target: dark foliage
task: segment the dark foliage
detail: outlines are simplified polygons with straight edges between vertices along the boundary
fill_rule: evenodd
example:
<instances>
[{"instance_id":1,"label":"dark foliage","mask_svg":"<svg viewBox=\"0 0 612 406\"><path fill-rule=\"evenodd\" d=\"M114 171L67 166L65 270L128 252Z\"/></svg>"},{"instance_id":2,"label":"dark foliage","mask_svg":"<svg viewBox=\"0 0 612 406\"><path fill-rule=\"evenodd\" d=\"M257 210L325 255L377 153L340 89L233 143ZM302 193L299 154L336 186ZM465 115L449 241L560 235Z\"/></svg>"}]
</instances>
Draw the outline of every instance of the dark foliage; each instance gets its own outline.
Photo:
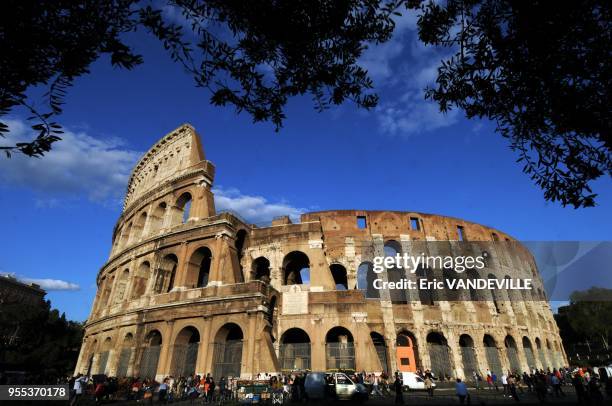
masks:
<instances>
[{"instance_id":1,"label":"dark foliage","mask_svg":"<svg viewBox=\"0 0 612 406\"><path fill-rule=\"evenodd\" d=\"M64 377L72 374L75 366L83 335L82 324L66 320L65 315L56 309L51 309L49 300L39 304L9 303L4 302L0 304L0 361L6 369L27 371L30 375L34 374L50 377Z\"/></svg>"},{"instance_id":2,"label":"dark foliage","mask_svg":"<svg viewBox=\"0 0 612 406\"><path fill-rule=\"evenodd\" d=\"M289 97L310 94L319 110L351 100L361 107L370 108L376 105L378 98L372 91L372 83L365 70L356 64L367 42L383 42L389 39L395 26L391 17L403 1L389 0L321 0L299 1L179 0L162 2L122 0L104 1L86 1L60 0L42 3L35 0L9 0L2 2L0 36L1 56L0 115L5 115L18 106L28 109L36 123L32 127L39 135L34 141L1 148L10 156L10 151L18 151L30 156L43 156L60 137L61 127L50 119L61 113L67 89L76 78L89 72L89 66L103 54L109 54L113 65L130 70L144 61L124 41L124 33L143 28L160 40L175 62L180 63L194 78L197 85L211 91L211 103L215 105L233 105L238 112L245 111L256 121L272 121L278 130L284 119L283 109ZM28 100L28 91L37 86L48 89L45 102L49 112L40 113ZM186 27L169 20L162 11L163 6L173 6L183 17ZM0 137L8 132L6 124L0 123Z\"/></svg>"},{"instance_id":3,"label":"dark foliage","mask_svg":"<svg viewBox=\"0 0 612 406\"><path fill-rule=\"evenodd\" d=\"M594 206L595 198L590 186L595 179L612 175L611 101L612 77L612 28L610 2L602 0L573 1L563 2L551 0L512 1L507 0L450 0L440 3L424 2L419 6L421 13L418 23L420 39L428 44L448 46L453 50L453 56L443 61L439 69L435 87L428 89L426 96L437 102L443 112L458 106L468 118L483 117L494 121L500 134L509 139L513 150L517 152L524 171L542 188L546 199L575 207Z\"/></svg>"}]
</instances>

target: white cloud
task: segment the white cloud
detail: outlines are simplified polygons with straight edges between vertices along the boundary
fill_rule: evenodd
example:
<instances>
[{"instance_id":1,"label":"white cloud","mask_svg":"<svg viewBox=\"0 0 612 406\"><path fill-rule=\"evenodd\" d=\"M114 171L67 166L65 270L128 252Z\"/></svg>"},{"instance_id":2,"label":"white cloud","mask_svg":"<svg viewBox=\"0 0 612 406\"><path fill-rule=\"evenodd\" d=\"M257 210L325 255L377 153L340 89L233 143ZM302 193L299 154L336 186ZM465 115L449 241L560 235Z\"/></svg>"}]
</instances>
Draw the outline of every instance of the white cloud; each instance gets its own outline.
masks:
<instances>
[{"instance_id":1,"label":"white cloud","mask_svg":"<svg viewBox=\"0 0 612 406\"><path fill-rule=\"evenodd\" d=\"M246 195L234 188L227 189L220 187L216 187L213 191L215 194L215 204L217 211L221 211L225 210L235 212L242 217L255 224L266 223L270 221L277 216L289 215L293 220L297 220L301 214L307 211L307 209L295 207L283 201L275 203L271 203L265 198L261 196Z\"/></svg>"},{"instance_id":2,"label":"white cloud","mask_svg":"<svg viewBox=\"0 0 612 406\"><path fill-rule=\"evenodd\" d=\"M4 273L3 276L7 276L12 277L16 279L21 282L29 284L32 283L39 285L43 289L47 291L73 291L80 290L80 286L77 284L61 280L55 279L48 279L44 278L42 279L19 276L13 273Z\"/></svg>"},{"instance_id":3,"label":"white cloud","mask_svg":"<svg viewBox=\"0 0 612 406\"><path fill-rule=\"evenodd\" d=\"M91 201L104 204L119 202L124 195L130 172L142 152L125 149L125 143L119 139L104 139L94 138L83 132L75 132L65 129L62 140L53 144L53 149L42 158L30 158L16 153L9 159L0 159L0 182L11 185L29 188L38 194L37 205L41 207L54 207L63 199L86 197ZM10 126L10 136L0 142L6 145L26 140L33 140L35 135L26 122L19 120L4 120Z\"/></svg>"}]
</instances>

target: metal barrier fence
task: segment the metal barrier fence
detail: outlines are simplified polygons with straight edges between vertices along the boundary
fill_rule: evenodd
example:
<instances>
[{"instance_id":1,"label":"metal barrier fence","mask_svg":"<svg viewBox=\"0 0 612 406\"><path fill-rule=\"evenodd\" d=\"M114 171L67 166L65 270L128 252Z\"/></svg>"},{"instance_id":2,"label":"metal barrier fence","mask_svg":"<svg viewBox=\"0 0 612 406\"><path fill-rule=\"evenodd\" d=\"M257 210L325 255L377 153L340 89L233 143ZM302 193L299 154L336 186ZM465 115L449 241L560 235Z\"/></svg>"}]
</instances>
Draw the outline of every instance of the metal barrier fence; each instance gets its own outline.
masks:
<instances>
[{"instance_id":1,"label":"metal barrier fence","mask_svg":"<svg viewBox=\"0 0 612 406\"><path fill-rule=\"evenodd\" d=\"M199 342L182 345L175 345L173 348L171 370L170 374L176 377L181 376L190 376L195 374L196 363L198 352Z\"/></svg>"},{"instance_id":2,"label":"metal barrier fence","mask_svg":"<svg viewBox=\"0 0 612 406\"><path fill-rule=\"evenodd\" d=\"M218 378L231 376L238 377L240 376L241 369L242 349L243 345L242 340L229 340L224 343L215 343L214 348L213 375Z\"/></svg>"},{"instance_id":3,"label":"metal barrier fence","mask_svg":"<svg viewBox=\"0 0 612 406\"><path fill-rule=\"evenodd\" d=\"M450 364L450 356L448 346L439 344L428 343L428 351L430 356L431 366L431 370L435 376L440 378L447 376L452 376L453 374L452 368Z\"/></svg>"},{"instance_id":4,"label":"metal barrier fence","mask_svg":"<svg viewBox=\"0 0 612 406\"><path fill-rule=\"evenodd\" d=\"M536 362L534 354L532 348L528 347L524 348L525 353L527 362L530 370L530 373L532 369L536 368Z\"/></svg>"},{"instance_id":5,"label":"metal barrier fence","mask_svg":"<svg viewBox=\"0 0 612 406\"><path fill-rule=\"evenodd\" d=\"M99 374L104 374L106 369L106 367L108 360L109 355L109 351L104 351L99 354L99 358L97 372Z\"/></svg>"},{"instance_id":6,"label":"metal barrier fence","mask_svg":"<svg viewBox=\"0 0 612 406\"><path fill-rule=\"evenodd\" d=\"M121 352L119 358L118 366L116 375L118 378L122 378L127 376L130 358L131 358L132 350L131 348L125 348L121 350Z\"/></svg>"},{"instance_id":7,"label":"metal barrier fence","mask_svg":"<svg viewBox=\"0 0 612 406\"><path fill-rule=\"evenodd\" d=\"M496 374L500 379L502 374L502 367L499 355L498 349L495 347L485 347L485 353L488 365L491 372Z\"/></svg>"},{"instance_id":8,"label":"metal barrier fence","mask_svg":"<svg viewBox=\"0 0 612 406\"><path fill-rule=\"evenodd\" d=\"M382 371L387 373L389 372L387 358L387 350L386 346L382 345L375 345L375 348L382 367Z\"/></svg>"},{"instance_id":9,"label":"metal barrier fence","mask_svg":"<svg viewBox=\"0 0 612 406\"><path fill-rule=\"evenodd\" d=\"M151 346L149 347L145 347L143 351L140 363L139 376L143 378L155 378L161 347L159 346Z\"/></svg>"},{"instance_id":10,"label":"metal barrier fence","mask_svg":"<svg viewBox=\"0 0 612 406\"><path fill-rule=\"evenodd\" d=\"M311 347L310 343L288 343L284 344L281 344L279 348L281 369L284 370L305 370L310 369L311 361Z\"/></svg>"},{"instance_id":11,"label":"metal barrier fence","mask_svg":"<svg viewBox=\"0 0 612 406\"><path fill-rule=\"evenodd\" d=\"M509 361L510 367L511 372L523 372L522 369L518 355L518 352L516 348L512 347L507 347L506 350L507 356Z\"/></svg>"},{"instance_id":12,"label":"metal barrier fence","mask_svg":"<svg viewBox=\"0 0 612 406\"><path fill-rule=\"evenodd\" d=\"M355 369L355 352L353 343L326 343L326 355L327 369Z\"/></svg>"},{"instance_id":13,"label":"metal barrier fence","mask_svg":"<svg viewBox=\"0 0 612 406\"><path fill-rule=\"evenodd\" d=\"M461 353L464 372L466 379L472 380L474 376L474 372L478 372L478 365L475 351L473 347L461 347Z\"/></svg>"}]
</instances>

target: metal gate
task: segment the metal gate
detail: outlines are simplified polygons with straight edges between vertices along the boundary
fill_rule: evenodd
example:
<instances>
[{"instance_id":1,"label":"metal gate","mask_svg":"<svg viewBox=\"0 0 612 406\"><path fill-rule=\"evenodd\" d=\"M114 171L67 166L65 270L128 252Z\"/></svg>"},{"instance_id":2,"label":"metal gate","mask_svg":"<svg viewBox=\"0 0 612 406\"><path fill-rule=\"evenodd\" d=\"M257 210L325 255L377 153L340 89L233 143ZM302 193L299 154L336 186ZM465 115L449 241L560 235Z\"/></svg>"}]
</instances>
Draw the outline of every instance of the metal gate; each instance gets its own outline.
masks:
<instances>
[{"instance_id":1,"label":"metal gate","mask_svg":"<svg viewBox=\"0 0 612 406\"><path fill-rule=\"evenodd\" d=\"M521 367L520 361L518 355L517 349L513 347L507 347L506 350L507 356L509 361L510 367L511 372L516 372L520 373L522 368Z\"/></svg>"},{"instance_id":2,"label":"metal gate","mask_svg":"<svg viewBox=\"0 0 612 406\"><path fill-rule=\"evenodd\" d=\"M195 375L195 370L198 352L199 342L195 343L191 343L184 345L175 345L173 349L173 353L171 370L171 374L175 377L185 377Z\"/></svg>"},{"instance_id":3,"label":"metal gate","mask_svg":"<svg viewBox=\"0 0 612 406\"><path fill-rule=\"evenodd\" d=\"M344 343L326 343L326 352L327 368L328 370L335 369L340 370L344 369L349 370L355 370L355 360L354 343L350 342Z\"/></svg>"},{"instance_id":4,"label":"metal gate","mask_svg":"<svg viewBox=\"0 0 612 406\"><path fill-rule=\"evenodd\" d=\"M550 366L546 356L545 352L543 349L539 349L538 352L539 357L542 365L542 368L545 369Z\"/></svg>"},{"instance_id":5,"label":"metal gate","mask_svg":"<svg viewBox=\"0 0 612 406\"><path fill-rule=\"evenodd\" d=\"M242 340L228 340L224 343L214 343L214 363L213 376L218 379L221 377L239 377L241 372L242 349L243 345Z\"/></svg>"},{"instance_id":6,"label":"metal gate","mask_svg":"<svg viewBox=\"0 0 612 406\"><path fill-rule=\"evenodd\" d=\"M485 353L488 365L491 372L496 374L500 378L502 374L502 368L499 356L498 349L495 347L485 347Z\"/></svg>"},{"instance_id":7,"label":"metal gate","mask_svg":"<svg viewBox=\"0 0 612 406\"><path fill-rule=\"evenodd\" d=\"M99 374L105 374L106 367L108 360L109 355L109 351L104 351L99 354L99 358L97 372Z\"/></svg>"},{"instance_id":8,"label":"metal gate","mask_svg":"<svg viewBox=\"0 0 612 406\"><path fill-rule=\"evenodd\" d=\"M450 364L450 358L448 346L444 345L436 344L432 343L428 343L428 349L430 357L431 365L431 372L433 372L436 377L440 378L448 376L452 376L452 368Z\"/></svg>"},{"instance_id":9,"label":"metal gate","mask_svg":"<svg viewBox=\"0 0 612 406\"><path fill-rule=\"evenodd\" d=\"M286 371L301 370L309 370L311 363L311 347L310 343L286 343L280 345L279 351L280 353L280 357L281 369Z\"/></svg>"},{"instance_id":10,"label":"metal gate","mask_svg":"<svg viewBox=\"0 0 612 406\"><path fill-rule=\"evenodd\" d=\"M144 348L140 363L139 376L143 378L149 378L154 379L156 375L157 368L161 347L162 346L152 346Z\"/></svg>"},{"instance_id":11,"label":"metal gate","mask_svg":"<svg viewBox=\"0 0 612 406\"><path fill-rule=\"evenodd\" d=\"M535 367L536 369L536 363L534 354L532 348L528 347L526 347L525 349L524 347L525 354L527 361L530 373Z\"/></svg>"},{"instance_id":12,"label":"metal gate","mask_svg":"<svg viewBox=\"0 0 612 406\"><path fill-rule=\"evenodd\" d=\"M553 366L556 368L563 366L563 358L560 351L556 351L554 352L555 356L555 363L557 363Z\"/></svg>"},{"instance_id":13,"label":"metal gate","mask_svg":"<svg viewBox=\"0 0 612 406\"><path fill-rule=\"evenodd\" d=\"M130 357L131 359L132 349L130 348L125 348L121 350L116 376L119 378L126 377L127 377L127 374L129 365Z\"/></svg>"},{"instance_id":14,"label":"metal gate","mask_svg":"<svg viewBox=\"0 0 612 406\"><path fill-rule=\"evenodd\" d=\"M382 370L382 372L388 373L389 372L387 359L387 350L386 346L382 345L375 345L375 349L381 364Z\"/></svg>"},{"instance_id":15,"label":"metal gate","mask_svg":"<svg viewBox=\"0 0 612 406\"><path fill-rule=\"evenodd\" d=\"M461 347L461 353L465 378L469 380L472 380L474 376L474 372L478 372L478 365L476 355L474 348L470 347Z\"/></svg>"}]
</instances>

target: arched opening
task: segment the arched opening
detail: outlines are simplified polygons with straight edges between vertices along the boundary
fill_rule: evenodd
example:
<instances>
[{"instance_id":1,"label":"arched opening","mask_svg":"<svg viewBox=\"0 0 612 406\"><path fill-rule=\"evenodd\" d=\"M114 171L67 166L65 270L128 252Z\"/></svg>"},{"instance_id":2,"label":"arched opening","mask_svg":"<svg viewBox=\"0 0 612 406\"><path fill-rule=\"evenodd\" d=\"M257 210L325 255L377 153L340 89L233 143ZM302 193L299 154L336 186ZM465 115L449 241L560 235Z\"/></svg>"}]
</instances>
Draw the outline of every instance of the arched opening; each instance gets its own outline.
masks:
<instances>
[{"instance_id":1,"label":"arched opening","mask_svg":"<svg viewBox=\"0 0 612 406\"><path fill-rule=\"evenodd\" d=\"M491 289L493 290L490 290L491 299L494 305L496 313L500 313L500 306L498 301L499 299L495 289ZM489 274L487 277L489 279L494 280L498 279L493 274Z\"/></svg>"},{"instance_id":2,"label":"arched opening","mask_svg":"<svg viewBox=\"0 0 612 406\"><path fill-rule=\"evenodd\" d=\"M127 333L124 337L121 350L119 357L118 365L116 375L117 378L123 378L129 376L128 371L129 365L133 350L132 348L134 345L134 339L132 333Z\"/></svg>"},{"instance_id":3,"label":"arched opening","mask_svg":"<svg viewBox=\"0 0 612 406\"><path fill-rule=\"evenodd\" d=\"M276 296L272 296L268 307L268 311L266 316L267 320L271 326L273 326L275 317L276 306L277 302L277 298Z\"/></svg>"},{"instance_id":4,"label":"arched opening","mask_svg":"<svg viewBox=\"0 0 612 406\"><path fill-rule=\"evenodd\" d=\"M124 227L121 239L121 248L125 247L130 243L132 226L132 222L131 222L125 227Z\"/></svg>"},{"instance_id":5,"label":"arched opening","mask_svg":"<svg viewBox=\"0 0 612 406\"><path fill-rule=\"evenodd\" d=\"M251 266L252 274L252 278L256 280L260 280L269 284L270 280L270 261L266 258L262 256L255 259L252 263L252 268Z\"/></svg>"},{"instance_id":6,"label":"arched opening","mask_svg":"<svg viewBox=\"0 0 612 406\"><path fill-rule=\"evenodd\" d=\"M215 336L213 362L213 376L218 377L240 377L243 346L243 333L241 328L237 324L229 323L221 327Z\"/></svg>"},{"instance_id":7,"label":"arched opening","mask_svg":"<svg viewBox=\"0 0 612 406\"><path fill-rule=\"evenodd\" d=\"M145 236L145 230L147 218L147 214L146 212L142 212L137 218L133 226L133 232L132 230L134 242L135 241L137 241Z\"/></svg>"},{"instance_id":8,"label":"arched opening","mask_svg":"<svg viewBox=\"0 0 612 406\"><path fill-rule=\"evenodd\" d=\"M479 374L478 364L477 359L476 353L474 345L474 341L470 335L466 334L462 334L459 339L459 344L461 353L464 375L466 379L473 380L475 376L475 374Z\"/></svg>"},{"instance_id":9,"label":"arched opening","mask_svg":"<svg viewBox=\"0 0 612 406\"><path fill-rule=\"evenodd\" d=\"M244 280L244 274L242 264L242 259L244 255L244 250L246 242L248 235L246 230L242 229L236 233L235 247L236 249L238 262L240 270L240 280Z\"/></svg>"},{"instance_id":10,"label":"arched opening","mask_svg":"<svg viewBox=\"0 0 612 406\"><path fill-rule=\"evenodd\" d=\"M547 363L546 357L543 349L541 341L539 337L536 337L535 341L538 357L541 363L541 365L544 369L546 367Z\"/></svg>"},{"instance_id":11,"label":"arched opening","mask_svg":"<svg viewBox=\"0 0 612 406\"><path fill-rule=\"evenodd\" d=\"M149 223L150 221L149 232L152 233L158 233L163 228L164 222L167 206L165 202L161 202L153 211L150 216Z\"/></svg>"},{"instance_id":12,"label":"arched opening","mask_svg":"<svg viewBox=\"0 0 612 406\"><path fill-rule=\"evenodd\" d=\"M175 340L172 356L171 370L170 374L176 377L183 376L194 376L196 364L198 354L198 350L200 342L200 335L198 330L192 326L187 326L180 331Z\"/></svg>"},{"instance_id":13,"label":"arched opening","mask_svg":"<svg viewBox=\"0 0 612 406\"><path fill-rule=\"evenodd\" d=\"M357 277L356 288L364 291L365 297L369 298L380 299L380 291L374 288L373 283L378 277L374 271L372 262L367 261L361 263L358 268L357 273Z\"/></svg>"},{"instance_id":14,"label":"arched opening","mask_svg":"<svg viewBox=\"0 0 612 406\"><path fill-rule=\"evenodd\" d=\"M498 377L502 377L502 368L499 353L495 339L491 335L485 334L483 340L485 354L490 371L496 374Z\"/></svg>"},{"instance_id":15,"label":"arched opening","mask_svg":"<svg viewBox=\"0 0 612 406\"><path fill-rule=\"evenodd\" d=\"M347 272L344 266L337 264L332 264L330 267L330 271L334 280L335 288L337 290L347 290L348 288Z\"/></svg>"},{"instance_id":16,"label":"arched opening","mask_svg":"<svg viewBox=\"0 0 612 406\"><path fill-rule=\"evenodd\" d=\"M330 329L326 335L326 366L328 370L355 370L355 353L353 337L349 330L343 327L335 327Z\"/></svg>"},{"instance_id":17,"label":"arched opening","mask_svg":"<svg viewBox=\"0 0 612 406\"><path fill-rule=\"evenodd\" d=\"M469 300L473 302L485 300L480 291L480 290L475 288L474 286L468 285L469 289ZM470 269L467 269L465 274L468 281L475 281L481 278L478 273L474 268Z\"/></svg>"},{"instance_id":18,"label":"arched opening","mask_svg":"<svg viewBox=\"0 0 612 406\"><path fill-rule=\"evenodd\" d=\"M436 296L433 289L418 289L419 300L422 305L434 305ZM418 266L415 272L417 279L417 283L421 284L426 282L421 282L421 280L428 282L432 281L433 277L431 274L431 270L422 266Z\"/></svg>"},{"instance_id":19,"label":"arched opening","mask_svg":"<svg viewBox=\"0 0 612 406\"><path fill-rule=\"evenodd\" d=\"M182 223L186 223L191 216L190 212L191 208L192 198L191 194L189 192L185 192L177 199L176 204L176 208L180 214L180 218Z\"/></svg>"},{"instance_id":20,"label":"arched opening","mask_svg":"<svg viewBox=\"0 0 612 406\"><path fill-rule=\"evenodd\" d=\"M396 358L397 370L404 372L416 372L417 368L416 352L416 341L414 335L409 332L401 332L397 334L396 341Z\"/></svg>"},{"instance_id":21,"label":"arched opening","mask_svg":"<svg viewBox=\"0 0 612 406\"><path fill-rule=\"evenodd\" d=\"M396 258L397 255L401 255L401 246L396 240L390 240L385 242L383 249L385 257L389 257ZM405 278L405 272L403 268L399 268L395 266L386 268L387 278L390 283L397 283ZM399 304L407 303L406 291L403 289L389 289L390 298L392 303Z\"/></svg>"},{"instance_id":22,"label":"arched opening","mask_svg":"<svg viewBox=\"0 0 612 406\"><path fill-rule=\"evenodd\" d=\"M462 279L461 275L454 270L455 269L444 268L442 272L445 280L449 282L445 282L445 287L443 291L444 296L446 301L456 301L461 300L461 291L456 285L458 279ZM446 283L452 283L455 284L453 289ZM455 281L451 282L450 281Z\"/></svg>"},{"instance_id":23,"label":"arched opening","mask_svg":"<svg viewBox=\"0 0 612 406\"><path fill-rule=\"evenodd\" d=\"M514 339L510 334L505 337L504 344L506 349L506 353L508 358L510 369L512 373L522 373L521 369L522 370L518 354L518 351L516 343Z\"/></svg>"},{"instance_id":24,"label":"arched opening","mask_svg":"<svg viewBox=\"0 0 612 406\"><path fill-rule=\"evenodd\" d=\"M207 247L200 247L192 254L187 265L186 286L194 288L192 287L202 288L207 286L208 284L210 274L212 259L212 251Z\"/></svg>"},{"instance_id":25,"label":"arched opening","mask_svg":"<svg viewBox=\"0 0 612 406\"><path fill-rule=\"evenodd\" d=\"M371 332L370 336L379 360L381 367L381 372L389 373L387 353L387 348L386 343L384 337L380 334L376 332Z\"/></svg>"},{"instance_id":26,"label":"arched opening","mask_svg":"<svg viewBox=\"0 0 612 406\"><path fill-rule=\"evenodd\" d=\"M305 284L309 284L310 280L310 261L305 253L298 251L293 251L285 256L283 263L283 285Z\"/></svg>"},{"instance_id":27,"label":"arched opening","mask_svg":"<svg viewBox=\"0 0 612 406\"><path fill-rule=\"evenodd\" d=\"M140 264L136 273L133 278L133 283L131 299L135 299L139 298L144 295L146 291L146 287L148 280L150 272L150 263L147 261L145 261Z\"/></svg>"},{"instance_id":28,"label":"arched opening","mask_svg":"<svg viewBox=\"0 0 612 406\"><path fill-rule=\"evenodd\" d=\"M153 330L146 335L144 342L144 346L140 362L139 376L144 379L155 379L162 342L162 337L159 331Z\"/></svg>"},{"instance_id":29,"label":"arched opening","mask_svg":"<svg viewBox=\"0 0 612 406\"><path fill-rule=\"evenodd\" d=\"M532 345L528 337L524 336L522 340L523 347L525 354L528 366L530 370L530 374L532 370L537 368L537 367L534 354Z\"/></svg>"},{"instance_id":30,"label":"arched opening","mask_svg":"<svg viewBox=\"0 0 612 406\"><path fill-rule=\"evenodd\" d=\"M281 337L279 350L280 358L281 370L286 371L301 371L310 370L311 364L311 348L310 339L306 332L298 328L291 328L284 332Z\"/></svg>"},{"instance_id":31,"label":"arched opening","mask_svg":"<svg viewBox=\"0 0 612 406\"><path fill-rule=\"evenodd\" d=\"M106 369L109 357L109 353L112 348L112 341L110 337L107 337L102 344L101 352L99 354L97 374L106 374Z\"/></svg>"},{"instance_id":32,"label":"arched opening","mask_svg":"<svg viewBox=\"0 0 612 406\"><path fill-rule=\"evenodd\" d=\"M115 276L114 275L109 278L105 279L103 294L102 294L100 310L107 307L109 303L111 293L113 285L115 280Z\"/></svg>"},{"instance_id":33,"label":"arched opening","mask_svg":"<svg viewBox=\"0 0 612 406\"><path fill-rule=\"evenodd\" d=\"M450 362L450 351L446 339L442 333L436 332L430 332L426 337L431 366L431 372L440 379L444 378L446 379L450 379L452 372L452 368Z\"/></svg>"},{"instance_id":34,"label":"arched opening","mask_svg":"<svg viewBox=\"0 0 612 406\"><path fill-rule=\"evenodd\" d=\"M548 368L553 368L554 366L554 360L550 342L547 338L546 341L546 354L548 361L548 365L547 363Z\"/></svg>"},{"instance_id":35,"label":"arched opening","mask_svg":"<svg viewBox=\"0 0 612 406\"><path fill-rule=\"evenodd\" d=\"M178 258L173 254L169 254L164 257L161 262L160 267L158 270L156 278L154 292L157 294L164 292L169 292L173 289L175 280L176 272L178 265Z\"/></svg>"},{"instance_id":36,"label":"arched opening","mask_svg":"<svg viewBox=\"0 0 612 406\"><path fill-rule=\"evenodd\" d=\"M121 273L117 282L116 294L115 299L115 303L119 303L123 301L126 296L129 276L129 271L130 270L126 269Z\"/></svg>"}]
</instances>

